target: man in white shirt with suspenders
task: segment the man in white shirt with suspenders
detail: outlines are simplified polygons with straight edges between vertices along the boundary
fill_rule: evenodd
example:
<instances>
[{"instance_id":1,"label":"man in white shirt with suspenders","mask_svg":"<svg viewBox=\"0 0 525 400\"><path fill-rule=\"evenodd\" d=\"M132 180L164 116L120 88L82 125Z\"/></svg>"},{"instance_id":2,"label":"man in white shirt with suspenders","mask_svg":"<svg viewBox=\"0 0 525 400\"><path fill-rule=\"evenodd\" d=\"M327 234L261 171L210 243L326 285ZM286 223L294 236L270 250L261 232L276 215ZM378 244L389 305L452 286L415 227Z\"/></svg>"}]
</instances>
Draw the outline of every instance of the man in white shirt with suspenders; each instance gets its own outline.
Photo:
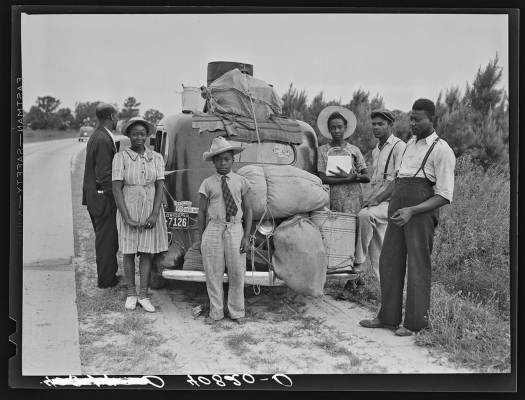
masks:
<instances>
[{"instance_id":1,"label":"man in white shirt with suspenders","mask_svg":"<svg viewBox=\"0 0 525 400\"><path fill-rule=\"evenodd\" d=\"M386 328L394 330L397 336L408 336L428 326L428 311L430 307L431 259L434 231L438 221L438 209L444 205L451 203L454 186L455 155L447 143L436 135L434 128L435 106L433 102L427 99L418 99L413 105L410 120L410 124L413 135L406 145L397 177L382 194L378 201L391 197L388 209L389 220L379 261L379 266L381 293L381 308L376 318L360 321L360 325L369 328ZM405 275L407 273L407 283L404 325L398 328L402 318L403 290Z\"/></svg>"},{"instance_id":2,"label":"man in white shirt with suspenders","mask_svg":"<svg viewBox=\"0 0 525 400\"><path fill-rule=\"evenodd\" d=\"M400 165L402 156L406 145L402 140L393 135L393 125L395 118L391 111L384 109L371 111L373 135L379 140L372 152L372 167L371 190L370 194L363 204L363 209L358 213L357 236L355 251L354 272L362 272L361 268L368 254L370 258L371 266L375 274L379 280L379 258L388 221L388 212L389 197L379 203L376 198L381 195L395 177Z\"/></svg>"}]
</instances>

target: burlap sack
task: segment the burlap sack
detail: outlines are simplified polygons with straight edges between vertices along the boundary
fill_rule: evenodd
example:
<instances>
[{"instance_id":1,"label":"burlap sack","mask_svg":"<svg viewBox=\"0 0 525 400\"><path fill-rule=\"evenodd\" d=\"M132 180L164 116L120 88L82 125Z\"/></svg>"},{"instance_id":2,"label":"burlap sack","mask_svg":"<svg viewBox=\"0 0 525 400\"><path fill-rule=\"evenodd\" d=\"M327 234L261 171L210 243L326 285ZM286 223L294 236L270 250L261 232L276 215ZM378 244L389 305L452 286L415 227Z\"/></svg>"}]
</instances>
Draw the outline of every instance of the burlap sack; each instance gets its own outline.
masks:
<instances>
[{"instance_id":1,"label":"burlap sack","mask_svg":"<svg viewBox=\"0 0 525 400\"><path fill-rule=\"evenodd\" d=\"M310 173L296 167L288 165L270 165L255 164L242 167L236 172L248 180L250 184L250 190L247 196L247 201L252 206L254 220L261 218L267 205L270 213L265 216L270 219L270 214L275 218L287 218L300 213L306 213L323 208L329 204L329 194L318 177Z\"/></svg>"},{"instance_id":2,"label":"burlap sack","mask_svg":"<svg viewBox=\"0 0 525 400\"><path fill-rule=\"evenodd\" d=\"M326 280L327 264L327 258L322 238L318 228L309 220L301 216L296 216L278 225L274 233L273 240L275 249L272 258L272 262L276 275L282 280L293 290L301 294L313 296L319 296L323 294L323 288Z\"/></svg>"}]
</instances>

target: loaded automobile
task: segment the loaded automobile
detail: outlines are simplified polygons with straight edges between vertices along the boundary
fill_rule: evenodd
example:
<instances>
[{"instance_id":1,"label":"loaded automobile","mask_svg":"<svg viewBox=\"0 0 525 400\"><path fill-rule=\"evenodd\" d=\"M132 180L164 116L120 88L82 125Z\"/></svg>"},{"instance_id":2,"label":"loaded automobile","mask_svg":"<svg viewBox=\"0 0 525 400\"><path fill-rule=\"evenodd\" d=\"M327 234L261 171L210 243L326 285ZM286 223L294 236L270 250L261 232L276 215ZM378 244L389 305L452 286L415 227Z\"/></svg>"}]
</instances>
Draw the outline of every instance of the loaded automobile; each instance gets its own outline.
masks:
<instances>
[{"instance_id":1,"label":"loaded automobile","mask_svg":"<svg viewBox=\"0 0 525 400\"><path fill-rule=\"evenodd\" d=\"M234 104L234 113L216 112L224 109L225 105L212 96L214 85L220 89L214 82L230 75L242 80L238 72L251 77L253 73L253 65L233 62L213 62L208 64L207 79L208 86L197 91L193 88L185 94L198 94L185 100L183 91L183 109L181 113L166 116L157 124L155 137L150 140L155 150L163 155L165 162L165 183L164 204L169 233L170 244L169 251L156 261L157 271L153 273L152 286L161 286L159 278L205 282L205 276L202 268L190 269L184 267L185 255L196 240L199 187L202 181L216 171L211 163L203 161L202 154L209 149L212 139L219 135L223 136L235 146L242 146L245 150L234 157L234 171L248 165L287 165L296 167L315 175L317 171L317 137L312 127L305 122L284 117L278 107L272 107L272 99L279 99L272 86L264 83L250 81L252 86L258 84L260 93L264 93L270 105L266 108L255 108L252 102L247 102L250 113L246 114L243 110L244 103ZM283 285L283 281L276 276L271 265L272 245L269 239L279 219L253 222L254 251L247 253L246 284L270 286ZM330 277L346 277L347 273L331 274ZM238 74L227 74L233 70ZM256 89L249 89L256 94Z\"/></svg>"}]
</instances>

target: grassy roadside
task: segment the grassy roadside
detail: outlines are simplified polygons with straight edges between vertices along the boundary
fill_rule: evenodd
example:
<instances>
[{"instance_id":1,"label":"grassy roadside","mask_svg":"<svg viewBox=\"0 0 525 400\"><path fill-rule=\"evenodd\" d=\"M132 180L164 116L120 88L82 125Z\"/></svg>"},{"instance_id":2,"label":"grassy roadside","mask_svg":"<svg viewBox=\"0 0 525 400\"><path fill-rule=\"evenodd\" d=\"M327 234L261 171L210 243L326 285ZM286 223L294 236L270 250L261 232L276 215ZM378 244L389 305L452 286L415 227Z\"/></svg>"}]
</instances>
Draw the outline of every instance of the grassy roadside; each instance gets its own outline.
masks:
<instances>
[{"instance_id":1,"label":"grassy roadside","mask_svg":"<svg viewBox=\"0 0 525 400\"><path fill-rule=\"evenodd\" d=\"M47 129L45 130L41 130L23 129L23 143L25 144L29 143L70 138L78 138L80 134L78 130L51 130Z\"/></svg>"},{"instance_id":2,"label":"grassy roadside","mask_svg":"<svg viewBox=\"0 0 525 400\"><path fill-rule=\"evenodd\" d=\"M445 207L440 217L440 224L436 234L432 258L433 266L432 308L430 314L430 328L417 338L419 344L439 347L450 353L453 360L469 365L474 365L484 371L510 372L510 262L509 258L510 202L510 183L508 167L494 166L486 170L472 163L468 156L457 159L454 200L452 205Z\"/></svg>"},{"instance_id":3,"label":"grassy roadside","mask_svg":"<svg viewBox=\"0 0 525 400\"><path fill-rule=\"evenodd\" d=\"M431 308L429 318L430 326L415 337L417 344L444 350L452 361L485 372L510 372L510 274L509 253L510 193L508 169L493 167L485 171L481 167L474 165L468 157L457 159L454 199L452 205L444 207L440 213L440 222L436 231L432 256L432 269ZM364 273L365 285L354 295L354 301L376 312L380 305L380 292L378 284L369 269Z\"/></svg>"},{"instance_id":4,"label":"grassy roadside","mask_svg":"<svg viewBox=\"0 0 525 400\"><path fill-rule=\"evenodd\" d=\"M353 373L382 372L384 368L369 360L364 363L362 357L353 353L353 335L344 335L325 324L323 319L306 315L306 304L285 288L261 288L261 296L254 296L251 287L246 290L246 301L251 303L247 308L247 316L250 322L242 328L226 320L216 326L208 327L201 317L185 327L188 333L183 343L172 337L174 333L162 326L163 310L156 314L149 314L140 309L130 312L124 310L125 291L123 283L108 289L97 289L96 284L95 256L93 247L94 235L85 207L74 207L75 241L75 260L80 351L82 374L142 375L145 371L154 375L177 374L194 366L188 362L202 363L202 349L197 348L200 342L214 355L220 354L221 363L226 361L235 365L232 370L275 372L291 368L299 374L320 366L335 373ZM176 281L179 291L172 290L167 293L173 304L187 303L196 305L206 298L205 286ZM73 202L80 204L81 169L76 168L73 173L72 190ZM214 335L214 340L205 343L198 341L210 334ZM77 160L77 165L84 162L82 153ZM190 354L185 350L193 346L195 350Z\"/></svg>"},{"instance_id":5,"label":"grassy roadside","mask_svg":"<svg viewBox=\"0 0 525 400\"><path fill-rule=\"evenodd\" d=\"M505 180L498 171L485 172L459 162L454 205L444 208L440 225L437 231L433 256L434 267L430 327L416 337L418 345L441 349L448 353L451 360L472 367L476 370L495 371L510 371L510 337L508 317L508 270L505 242L505 231L508 238L508 212L505 217ZM104 371L120 374L142 373L145 369L153 373L177 370L177 357L167 346L162 346L163 340L155 328L154 317L140 311L132 314L122 312L125 294L123 285L103 290L97 288L93 246L94 234L84 207L77 207L74 215L77 291L82 372L89 373ZM255 306L248 307L248 316L252 322L240 334L227 324L215 332L218 338L238 357L249 352L248 367L273 371L283 361L281 355L286 354L302 371L319 362L319 357L326 357L333 363L337 373L366 372L369 367L349 350L353 347L350 338L340 337L319 319L303 315L297 302L292 303L298 310L292 310L282 301L283 293L273 289L273 299L263 287L263 292L270 300L263 310L264 318L258 315ZM376 311L380 303L379 288L371 272L365 272L366 283L354 300ZM73 201L80 205L80 188L82 180L80 171L76 168L72 186ZM334 294L345 283L328 281L327 294ZM472 242L472 238L479 238L475 245L491 251L473 253L466 244ZM476 223L472 229L483 234L469 236L465 234L465 225ZM480 272L471 279L463 279L467 267ZM261 333L263 337L279 337L279 341L270 345L261 340ZM186 301L195 301L199 294L185 290ZM481 279L491 273L502 279L497 282ZM461 260L449 268L451 256ZM155 358L147 349L157 349ZM308 356L304 356L305 345L310 349ZM278 325L284 321L290 321L288 326ZM495 295L484 297L494 289ZM83 157L78 157L77 163L83 163ZM490 259L492 264L482 265Z\"/></svg>"},{"instance_id":6,"label":"grassy roadside","mask_svg":"<svg viewBox=\"0 0 525 400\"><path fill-rule=\"evenodd\" d=\"M122 312L126 294L123 282L110 289L100 289L96 287L96 272L94 246L94 233L85 207L74 207L74 231L75 255L74 262L76 273L77 305L79 321L79 337L82 374L100 372L120 374L139 374L146 370L155 373L173 370L176 364L176 356L168 349L160 349L164 338L153 329L154 318L141 310L133 313ZM84 163L84 156L77 158L77 165L72 175L72 201L77 204L81 203L82 170L77 167ZM154 356L150 353L153 348L159 349Z\"/></svg>"}]
</instances>

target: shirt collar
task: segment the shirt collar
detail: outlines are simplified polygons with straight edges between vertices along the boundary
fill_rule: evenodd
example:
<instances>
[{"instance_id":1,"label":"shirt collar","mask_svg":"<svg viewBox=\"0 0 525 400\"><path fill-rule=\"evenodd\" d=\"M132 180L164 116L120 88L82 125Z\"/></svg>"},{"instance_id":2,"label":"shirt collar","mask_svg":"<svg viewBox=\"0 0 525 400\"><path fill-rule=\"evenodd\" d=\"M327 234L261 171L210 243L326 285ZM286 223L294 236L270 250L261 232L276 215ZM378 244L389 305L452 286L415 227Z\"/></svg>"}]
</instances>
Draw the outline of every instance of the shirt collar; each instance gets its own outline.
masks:
<instances>
[{"instance_id":1,"label":"shirt collar","mask_svg":"<svg viewBox=\"0 0 525 400\"><path fill-rule=\"evenodd\" d=\"M379 148L379 141L376 146L379 150L380 150L386 146L387 144L391 144L393 143L395 138L394 134L391 134L387 139L384 144L383 147Z\"/></svg>"},{"instance_id":2,"label":"shirt collar","mask_svg":"<svg viewBox=\"0 0 525 400\"><path fill-rule=\"evenodd\" d=\"M434 140L438 137L436 132L434 130L430 135L425 138L426 140L427 145L431 145Z\"/></svg>"},{"instance_id":3,"label":"shirt collar","mask_svg":"<svg viewBox=\"0 0 525 400\"><path fill-rule=\"evenodd\" d=\"M141 156L143 157L149 162L153 159L153 155L152 150L146 147L143 155ZM134 151L130 148L127 148L125 151L130 157L133 161L137 161L136 160L139 155L138 153Z\"/></svg>"},{"instance_id":4,"label":"shirt collar","mask_svg":"<svg viewBox=\"0 0 525 400\"><path fill-rule=\"evenodd\" d=\"M432 133L425 138L424 139L427 145L431 145L434 140L438 137L436 131L435 133L435 129ZM413 143L417 142L417 137L418 136L414 135L410 138L415 142Z\"/></svg>"},{"instance_id":5,"label":"shirt collar","mask_svg":"<svg viewBox=\"0 0 525 400\"><path fill-rule=\"evenodd\" d=\"M229 179L233 178L232 177L233 171L231 171L227 174L223 176L225 176ZM216 172L215 174L216 178L220 181L223 175L220 174Z\"/></svg>"},{"instance_id":6,"label":"shirt collar","mask_svg":"<svg viewBox=\"0 0 525 400\"><path fill-rule=\"evenodd\" d=\"M114 141L114 136L112 132L106 127L103 128L106 130L106 131L110 136Z\"/></svg>"}]
</instances>

